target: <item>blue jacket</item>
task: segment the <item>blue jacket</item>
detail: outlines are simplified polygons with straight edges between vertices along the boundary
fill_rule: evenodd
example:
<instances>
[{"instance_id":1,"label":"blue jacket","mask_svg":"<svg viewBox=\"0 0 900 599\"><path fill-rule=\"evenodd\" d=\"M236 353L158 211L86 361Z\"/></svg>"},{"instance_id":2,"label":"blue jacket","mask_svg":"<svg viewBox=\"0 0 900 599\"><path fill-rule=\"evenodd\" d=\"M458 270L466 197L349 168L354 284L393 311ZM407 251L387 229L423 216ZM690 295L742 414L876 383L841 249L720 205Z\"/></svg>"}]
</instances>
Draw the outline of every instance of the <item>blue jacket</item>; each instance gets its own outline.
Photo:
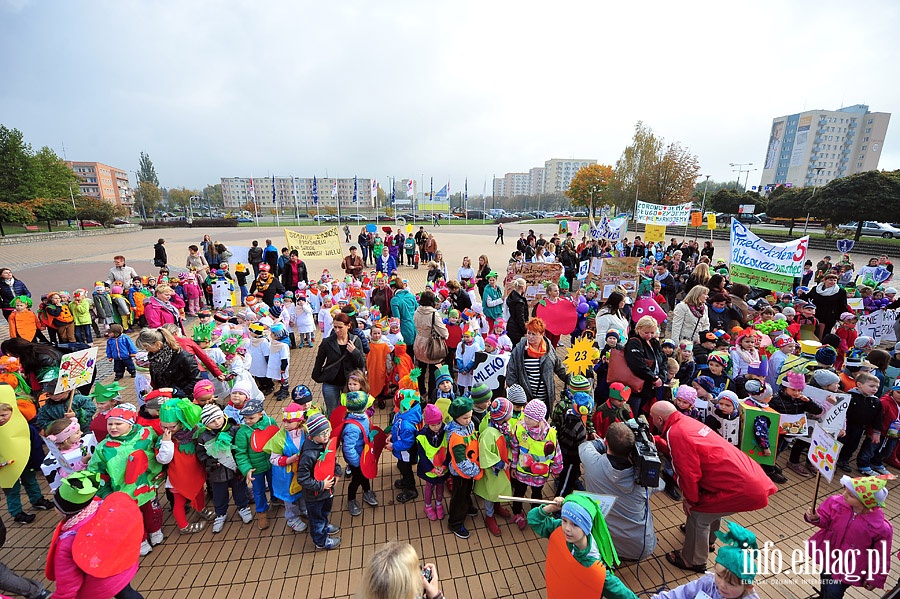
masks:
<instances>
[{"instance_id":1,"label":"blue jacket","mask_svg":"<svg viewBox=\"0 0 900 599\"><path fill-rule=\"evenodd\" d=\"M128 335L123 334L118 337L112 337L107 340L106 351L107 358L120 359L126 359L137 353L138 350L132 340Z\"/></svg>"},{"instance_id":2,"label":"blue jacket","mask_svg":"<svg viewBox=\"0 0 900 599\"><path fill-rule=\"evenodd\" d=\"M423 421L423 414L420 404L416 403L408 411L398 414L394 419L391 430L391 434L392 452L395 457L403 461L412 462L416 461L417 452L414 449L416 442L415 438L419 430L418 425ZM407 452L405 460L400 452Z\"/></svg>"},{"instance_id":3,"label":"blue jacket","mask_svg":"<svg viewBox=\"0 0 900 599\"><path fill-rule=\"evenodd\" d=\"M360 457L365 444L365 440L359 427L347 421L344 426L342 434L342 444L344 457L348 464L355 467L359 467L360 463ZM370 430L369 420L366 414L364 413L348 413L346 417L348 421L353 420L357 421L362 424L367 436Z\"/></svg>"},{"instance_id":4,"label":"blue jacket","mask_svg":"<svg viewBox=\"0 0 900 599\"><path fill-rule=\"evenodd\" d=\"M406 288L395 293L390 301L391 315L400 319L402 336L405 343L410 350L410 354L416 337L416 330L414 322L414 314L418 307L418 303L414 295Z\"/></svg>"},{"instance_id":5,"label":"blue jacket","mask_svg":"<svg viewBox=\"0 0 900 599\"><path fill-rule=\"evenodd\" d=\"M392 255L389 255L386 261L386 267L384 263L383 256L379 256L375 258L377 272L384 272L385 275L389 276L396 272L396 261Z\"/></svg>"}]
</instances>

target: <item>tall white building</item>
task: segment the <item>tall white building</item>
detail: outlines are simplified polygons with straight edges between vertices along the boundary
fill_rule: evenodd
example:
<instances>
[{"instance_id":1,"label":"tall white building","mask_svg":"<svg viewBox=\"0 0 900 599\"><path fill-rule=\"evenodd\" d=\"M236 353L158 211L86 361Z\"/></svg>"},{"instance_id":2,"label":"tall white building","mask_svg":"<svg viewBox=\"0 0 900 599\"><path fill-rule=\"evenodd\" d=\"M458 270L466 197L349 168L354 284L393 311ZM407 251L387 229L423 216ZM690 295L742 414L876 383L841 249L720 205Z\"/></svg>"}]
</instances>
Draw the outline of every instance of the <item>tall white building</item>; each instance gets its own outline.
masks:
<instances>
[{"instance_id":1,"label":"tall white building","mask_svg":"<svg viewBox=\"0 0 900 599\"><path fill-rule=\"evenodd\" d=\"M840 177L877 169L891 113L870 112L867 105L858 104L833 111L825 110L815 110L779 117L773 119L759 187L765 190L780 184L795 187L820 186Z\"/></svg>"},{"instance_id":2,"label":"tall white building","mask_svg":"<svg viewBox=\"0 0 900 599\"><path fill-rule=\"evenodd\" d=\"M316 210L316 199L319 207L336 207L340 204L341 210L368 209L374 208L371 190L371 178L315 178L316 189L314 194L313 186L314 177L274 177L275 193L273 197L273 177L268 177L243 177L221 178L224 207L234 209L255 201L261 211L275 208L276 200L285 212L293 212L296 207L299 212L314 213Z\"/></svg>"},{"instance_id":3,"label":"tall white building","mask_svg":"<svg viewBox=\"0 0 900 599\"><path fill-rule=\"evenodd\" d=\"M527 172L518 172L507 173L501 178L493 178L493 196L498 197L535 196L542 194L560 194L565 192L568 188L572 179L577 171L585 166L597 164L597 159L554 159L546 160L543 167L533 167Z\"/></svg>"},{"instance_id":4,"label":"tall white building","mask_svg":"<svg viewBox=\"0 0 900 599\"><path fill-rule=\"evenodd\" d=\"M571 181L577 171L586 166L598 164L596 159L564 159L554 158L546 161L544 165L543 182L543 193L563 193L568 189Z\"/></svg>"}]
</instances>

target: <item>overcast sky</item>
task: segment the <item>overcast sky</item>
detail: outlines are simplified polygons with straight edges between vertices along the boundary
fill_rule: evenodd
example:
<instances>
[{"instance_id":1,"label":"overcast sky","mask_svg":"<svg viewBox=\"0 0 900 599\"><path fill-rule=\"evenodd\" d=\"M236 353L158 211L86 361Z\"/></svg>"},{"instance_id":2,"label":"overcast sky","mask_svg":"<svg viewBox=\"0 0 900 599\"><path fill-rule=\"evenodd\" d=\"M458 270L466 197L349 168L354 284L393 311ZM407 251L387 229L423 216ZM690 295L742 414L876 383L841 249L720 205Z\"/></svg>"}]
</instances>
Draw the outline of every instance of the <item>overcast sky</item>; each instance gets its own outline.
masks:
<instances>
[{"instance_id":1,"label":"overcast sky","mask_svg":"<svg viewBox=\"0 0 900 599\"><path fill-rule=\"evenodd\" d=\"M163 187L199 187L229 176L313 176L425 178L434 177L436 188L450 178L452 191L459 191L468 176L470 194L478 194L492 175L526 170L552 157L594 158L613 165L632 137L635 121L642 120L668 141L679 141L698 155L702 173L721 181L735 178L729 163L755 163L749 184L758 183L773 116L866 103L874 111L896 113L900 96L897 61L900 56L900 1L619 2L393 1L342 2L184 0L146 1L0 0L0 124L20 129L34 147L49 146L75 160L98 161L135 171L141 150L150 154ZM900 169L900 123L891 123L879 167Z\"/></svg>"}]
</instances>

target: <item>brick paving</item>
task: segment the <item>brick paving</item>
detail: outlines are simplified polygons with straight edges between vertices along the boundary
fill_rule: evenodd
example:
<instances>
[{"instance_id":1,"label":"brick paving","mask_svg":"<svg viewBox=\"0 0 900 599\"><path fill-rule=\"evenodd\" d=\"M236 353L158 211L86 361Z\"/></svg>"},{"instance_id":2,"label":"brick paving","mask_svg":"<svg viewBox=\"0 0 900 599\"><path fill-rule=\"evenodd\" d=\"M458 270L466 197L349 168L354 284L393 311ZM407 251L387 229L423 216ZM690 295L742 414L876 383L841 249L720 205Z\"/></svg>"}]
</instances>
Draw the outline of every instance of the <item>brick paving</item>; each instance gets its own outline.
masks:
<instances>
[{"instance_id":1,"label":"brick paving","mask_svg":"<svg viewBox=\"0 0 900 599\"><path fill-rule=\"evenodd\" d=\"M332 522L342 526L342 546L333 552L316 551L307 533L296 534L286 527L280 506L272 508L267 531L241 523L232 506L224 532L214 536L209 529L181 537L168 509L164 526L166 541L143 559L133 585L149 598L252 597L256 599L295 596L325 598L354 596L367 558L382 543L392 539L410 541L424 561L435 561L444 592L448 598L544 597L543 568L546 542L501 520L502 537L489 535L480 516L468 521L472 536L462 541L447 531L445 523L426 520L420 500L405 504L395 503L392 483L397 473L392 457L385 453L373 486L381 504L377 509L364 505L362 516L353 519L346 510L345 481L336 484ZM33 290L77 287L104 276L114 254L123 253L140 272L149 272L152 245L159 236L166 237L171 257L175 246L199 240L201 233L178 229L117 235L83 241L72 240L3 249L0 263L10 265ZM770 540L790 564L790 552L800 548L814 530L802 521L802 513L811 501L815 482L785 470L788 479L764 510L736 515L733 519L757 532L760 544ZM625 564L617 573L632 590L650 593L664 585L675 586L694 578L664 561L664 552L681 547L682 537L677 527L684 521L681 505L658 493L650 499L659 543L654 557L637 564ZM39 511L35 523L22 527L5 518L9 531L6 545L0 552L0 561L19 573L42 581L46 550L58 515ZM467 250L474 262L483 251L496 266L502 266L515 245L493 246L493 226L465 228L445 227L434 230L453 272ZM765 597L807 597L813 592L812 586L790 575L762 576L757 590ZM307 384L318 396L319 386L309 378L316 349L292 351L291 384ZM228 229L214 232L222 241L249 245L249 240L279 233L276 229ZM400 269L415 290L424 286L425 270ZM900 516L897 496L892 495L884 512L894 524ZM336 273L338 264L311 260L309 273L317 275L324 266ZM279 421L283 402L266 399L266 411ZM823 480L820 498L840 489L837 480L830 484ZM386 427L387 414L379 410L373 422ZM847 597L876 596L854 588ZM900 493L897 480L888 484L892 494ZM507 229L507 240L512 242L519 231ZM125 378L126 395L133 399L134 391ZM59 278L48 279L48 270L57 268ZM112 378L106 367L100 373L103 381ZM891 555L900 550L900 540L895 538ZM5 324L0 325L0 339L8 335ZM779 580L794 580L797 585L776 584ZM889 587L897 580L896 572L889 575ZM535 227L550 232L551 225ZM60 266L55 256L66 256Z\"/></svg>"}]
</instances>

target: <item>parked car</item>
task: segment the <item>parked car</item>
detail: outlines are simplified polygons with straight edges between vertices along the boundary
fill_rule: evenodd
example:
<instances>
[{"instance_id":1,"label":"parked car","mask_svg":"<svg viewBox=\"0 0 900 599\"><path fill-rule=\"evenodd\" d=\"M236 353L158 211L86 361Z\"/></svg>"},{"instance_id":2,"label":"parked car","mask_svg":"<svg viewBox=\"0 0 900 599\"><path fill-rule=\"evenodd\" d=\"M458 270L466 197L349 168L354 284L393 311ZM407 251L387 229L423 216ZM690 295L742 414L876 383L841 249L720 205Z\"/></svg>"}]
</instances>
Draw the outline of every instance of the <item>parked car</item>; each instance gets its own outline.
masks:
<instances>
[{"instance_id":1,"label":"parked car","mask_svg":"<svg viewBox=\"0 0 900 599\"><path fill-rule=\"evenodd\" d=\"M351 214L342 216L342 220L352 221L363 220L370 220L369 218L363 215L359 214Z\"/></svg>"},{"instance_id":2,"label":"parked car","mask_svg":"<svg viewBox=\"0 0 900 599\"><path fill-rule=\"evenodd\" d=\"M242 216L236 219L240 223L250 223L254 222L252 218Z\"/></svg>"},{"instance_id":3,"label":"parked car","mask_svg":"<svg viewBox=\"0 0 900 599\"><path fill-rule=\"evenodd\" d=\"M878 236L886 239L893 238L900 238L900 228L894 226L890 224L872 221L864 221L861 231L862 235ZM848 234L855 234L858 225L857 221L839 225L838 229Z\"/></svg>"},{"instance_id":4,"label":"parked car","mask_svg":"<svg viewBox=\"0 0 900 599\"><path fill-rule=\"evenodd\" d=\"M84 228L103 228L103 226L100 222L93 220L84 220L80 222Z\"/></svg>"},{"instance_id":5,"label":"parked car","mask_svg":"<svg viewBox=\"0 0 900 599\"><path fill-rule=\"evenodd\" d=\"M113 226L114 225L127 225L131 223L127 220L122 218L117 218L112 221Z\"/></svg>"},{"instance_id":6,"label":"parked car","mask_svg":"<svg viewBox=\"0 0 900 599\"><path fill-rule=\"evenodd\" d=\"M717 224L722 224L729 225L732 218L733 218L744 224L752 225L761 224L762 220L756 214L740 214L718 213L717 212L716 217Z\"/></svg>"}]
</instances>

